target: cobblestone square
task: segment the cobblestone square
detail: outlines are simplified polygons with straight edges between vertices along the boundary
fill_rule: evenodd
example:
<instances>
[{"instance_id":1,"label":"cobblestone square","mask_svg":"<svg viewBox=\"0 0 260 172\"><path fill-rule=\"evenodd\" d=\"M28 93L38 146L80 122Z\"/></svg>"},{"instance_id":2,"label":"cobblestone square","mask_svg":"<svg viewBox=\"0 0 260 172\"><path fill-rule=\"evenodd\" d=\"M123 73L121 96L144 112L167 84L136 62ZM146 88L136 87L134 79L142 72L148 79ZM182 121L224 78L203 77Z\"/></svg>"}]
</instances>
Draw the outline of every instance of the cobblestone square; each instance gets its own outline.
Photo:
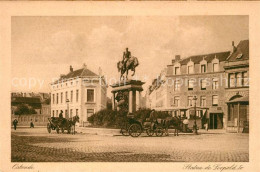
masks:
<instances>
[{"instance_id":1,"label":"cobblestone square","mask_svg":"<svg viewBox=\"0 0 260 172\"><path fill-rule=\"evenodd\" d=\"M181 133L178 137L171 134L167 137L148 137L144 134L137 138L117 135L115 136L108 136L92 134L77 133L76 135L51 133L47 133L46 128L36 128L32 129L26 128L18 128L16 131L12 129L11 140L12 162L249 162L249 134L225 133L202 133L198 135L186 134Z\"/></svg>"}]
</instances>

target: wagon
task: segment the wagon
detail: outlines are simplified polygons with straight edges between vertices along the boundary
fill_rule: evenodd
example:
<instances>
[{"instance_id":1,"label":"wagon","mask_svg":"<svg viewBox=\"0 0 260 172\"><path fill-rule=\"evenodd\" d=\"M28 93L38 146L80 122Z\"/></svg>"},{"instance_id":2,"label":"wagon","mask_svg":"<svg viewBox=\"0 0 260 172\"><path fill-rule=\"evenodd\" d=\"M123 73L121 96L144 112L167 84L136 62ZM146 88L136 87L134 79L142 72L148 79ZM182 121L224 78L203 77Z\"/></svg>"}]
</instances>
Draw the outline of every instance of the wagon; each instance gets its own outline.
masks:
<instances>
[{"instance_id":1,"label":"wagon","mask_svg":"<svg viewBox=\"0 0 260 172\"><path fill-rule=\"evenodd\" d=\"M66 129L69 134L71 131L71 127L67 119L63 118L62 119L58 117L50 117L52 118L48 118L49 123L47 123L47 129L48 133L51 133L51 130L56 130L57 133L61 132L60 131L60 129L62 133L64 133L64 129L65 131Z\"/></svg>"},{"instance_id":2,"label":"wagon","mask_svg":"<svg viewBox=\"0 0 260 172\"><path fill-rule=\"evenodd\" d=\"M123 122L123 123L121 127L120 133L125 136L129 135L133 137L137 137L141 135L144 131L149 136L153 136L154 134L157 136L161 136L164 134L166 127L165 129L164 121L161 119L157 119L154 121L152 121L148 118L144 121L140 119L128 118Z\"/></svg>"}]
</instances>

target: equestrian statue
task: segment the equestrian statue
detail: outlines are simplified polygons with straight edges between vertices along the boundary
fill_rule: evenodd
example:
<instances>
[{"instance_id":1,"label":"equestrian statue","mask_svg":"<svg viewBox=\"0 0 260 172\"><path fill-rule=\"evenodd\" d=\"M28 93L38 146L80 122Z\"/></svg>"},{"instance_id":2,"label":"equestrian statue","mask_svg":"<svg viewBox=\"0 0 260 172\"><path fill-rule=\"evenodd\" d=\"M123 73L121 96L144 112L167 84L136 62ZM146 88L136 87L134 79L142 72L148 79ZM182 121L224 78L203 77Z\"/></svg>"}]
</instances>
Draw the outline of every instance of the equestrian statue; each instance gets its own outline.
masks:
<instances>
[{"instance_id":1,"label":"equestrian statue","mask_svg":"<svg viewBox=\"0 0 260 172\"><path fill-rule=\"evenodd\" d=\"M131 56L131 52L127 50L129 49L127 47L126 50L123 54L123 60L118 62L117 65L118 70L121 74L120 77L120 81L122 77L124 80L124 74L126 74L126 79L128 79L128 70L134 71L133 72L132 76L134 76L135 72L135 68L139 65L139 61L138 61L137 57Z\"/></svg>"}]
</instances>

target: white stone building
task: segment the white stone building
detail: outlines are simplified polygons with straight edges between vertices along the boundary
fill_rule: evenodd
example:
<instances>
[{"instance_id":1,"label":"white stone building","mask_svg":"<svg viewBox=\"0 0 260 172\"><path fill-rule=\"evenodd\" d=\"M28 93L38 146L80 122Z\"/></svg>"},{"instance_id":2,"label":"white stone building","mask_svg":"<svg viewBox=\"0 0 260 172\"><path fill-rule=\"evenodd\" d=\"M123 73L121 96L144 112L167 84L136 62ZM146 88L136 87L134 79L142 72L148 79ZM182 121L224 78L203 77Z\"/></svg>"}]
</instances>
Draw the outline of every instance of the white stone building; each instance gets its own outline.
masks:
<instances>
[{"instance_id":1,"label":"white stone building","mask_svg":"<svg viewBox=\"0 0 260 172\"><path fill-rule=\"evenodd\" d=\"M80 126L84 126L88 125L87 118L94 114L96 112L102 109L106 108L107 98L107 85L104 78L101 73L101 69L99 69L99 75L96 74L88 69L85 64L82 68L74 71L71 65L70 68L70 72L66 75L61 75L59 80L55 81L56 82L51 83L51 112L52 116L58 117L62 109L63 113L63 117L69 118L78 115L80 118Z\"/></svg>"}]
</instances>

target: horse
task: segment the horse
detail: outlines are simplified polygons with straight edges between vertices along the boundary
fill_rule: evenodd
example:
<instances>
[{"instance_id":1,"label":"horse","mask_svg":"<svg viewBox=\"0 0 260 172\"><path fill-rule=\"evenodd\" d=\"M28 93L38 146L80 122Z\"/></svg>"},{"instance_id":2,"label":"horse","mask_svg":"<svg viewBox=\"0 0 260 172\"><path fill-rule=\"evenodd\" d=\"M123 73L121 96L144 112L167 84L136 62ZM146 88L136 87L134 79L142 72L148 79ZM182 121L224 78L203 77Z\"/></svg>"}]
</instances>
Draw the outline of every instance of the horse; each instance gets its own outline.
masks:
<instances>
[{"instance_id":1,"label":"horse","mask_svg":"<svg viewBox=\"0 0 260 172\"><path fill-rule=\"evenodd\" d=\"M75 135L75 126L76 122L79 122L79 116L77 115L71 118L68 119L70 120L68 120L70 124L71 129L71 133Z\"/></svg>"},{"instance_id":2,"label":"horse","mask_svg":"<svg viewBox=\"0 0 260 172\"><path fill-rule=\"evenodd\" d=\"M179 136L178 132L179 132L180 129L181 131L181 127L182 121L177 117L168 117L167 119L166 117L165 124L165 131L166 135L169 135L169 133L168 129L171 127L173 127L175 129L174 132L174 136Z\"/></svg>"},{"instance_id":3,"label":"horse","mask_svg":"<svg viewBox=\"0 0 260 172\"><path fill-rule=\"evenodd\" d=\"M125 66L123 61L119 61L117 64L118 71L121 72L120 79L121 81L122 76L124 79L124 75L126 72L126 79L128 79L128 70L132 70L133 72L132 77L135 73L135 68L139 65L139 61L138 61L137 57L131 56L126 63L126 64Z\"/></svg>"}]
</instances>

